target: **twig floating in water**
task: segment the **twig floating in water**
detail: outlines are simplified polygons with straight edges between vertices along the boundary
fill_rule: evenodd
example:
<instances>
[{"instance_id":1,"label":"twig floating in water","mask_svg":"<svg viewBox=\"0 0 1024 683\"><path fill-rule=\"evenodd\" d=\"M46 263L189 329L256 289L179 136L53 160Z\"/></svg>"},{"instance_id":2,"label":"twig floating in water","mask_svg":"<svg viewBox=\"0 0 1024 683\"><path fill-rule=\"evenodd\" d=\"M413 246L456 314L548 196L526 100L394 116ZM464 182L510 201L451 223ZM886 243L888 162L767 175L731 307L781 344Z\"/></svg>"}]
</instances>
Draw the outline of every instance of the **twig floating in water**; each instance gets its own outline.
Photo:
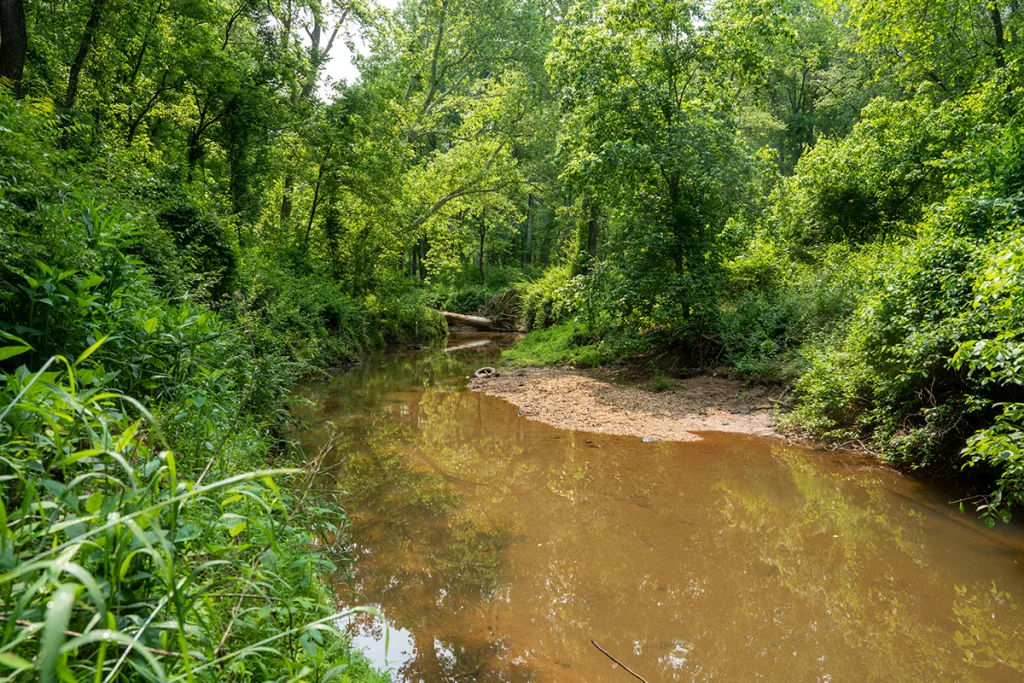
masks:
<instances>
[{"instance_id":1,"label":"twig floating in water","mask_svg":"<svg viewBox=\"0 0 1024 683\"><path fill-rule=\"evenodd\" d=\"M593 640L590 642L601 652L631 675L644 683L648 683L644 678L632 670L604 649Z\"/></svg>"}]
</instances>

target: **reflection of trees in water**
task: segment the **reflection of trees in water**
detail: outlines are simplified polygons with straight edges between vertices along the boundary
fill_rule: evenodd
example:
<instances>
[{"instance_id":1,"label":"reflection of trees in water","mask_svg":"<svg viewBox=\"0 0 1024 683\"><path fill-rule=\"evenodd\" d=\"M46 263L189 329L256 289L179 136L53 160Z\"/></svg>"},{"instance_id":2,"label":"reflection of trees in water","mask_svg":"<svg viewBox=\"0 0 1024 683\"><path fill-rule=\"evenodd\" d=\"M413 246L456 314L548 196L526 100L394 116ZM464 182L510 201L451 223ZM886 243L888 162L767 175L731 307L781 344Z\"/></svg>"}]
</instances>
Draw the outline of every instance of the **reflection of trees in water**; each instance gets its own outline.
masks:
<instances>
[{"instance_id":1,"label":"reflection of trees in water","mask_svg":"<svg viewBox=\"0 0 1024 683\"><path fill-rule=\"evenodd\" d=\"M811 611L826 616L814 629L827 639L839 634L851 653L849 663L829 662L828 671L855 671L866 680L989 680L990 674L980 670L999 663L1023 673L1021 648L1022 622L1018 604L1011 595L998 591L993 583L991 591L954 587L951 577L937 568L937 558L925 546L925 515L910 507L893 503L880 482L859 472L855 478L821 472L804 453L778 446L772 454L789 469L798 498L781 498L771 492L723 486L722 517L753 546L769 577L786 589L783 600L790 605L795 597ZM962 627L953 637L951 622L954 618Z\"/></svg>"},{"instance_id":2,"label":"reflection of trees in water","mask_svg":"<svg viewBox=\"0 0 1024 683\"><path fill-rule=\"evenodd\" d=\"M406 392L415 387L438 387L455 388L465 383L462 378L481 363L493 360L493 356L469 355L439 351L371 358L331 377L328 381L309 382L299 390L292 411L294 416L315 425L325 418L338 423L347 418L379 414L382 405L388 405L387 397L396 392ZM302 442L318 437L315 427L311 432L304 432Z\"/></svg>"},{"instance_id":3,"label":"reflection of trees in water","mask_svg":"<svg viewBox=\"0 0 1024 683\"><path fill-rule=\"evenodd\" d=\"M986 669L999 663L1024 675L1024 624L1019 603L1008 593L999 590L993 581L988 587L978 584L968 586L955 586L955 597L953 603L953 610L958 627L953 638L962 651L966 662Z\"/></svg>"},{"instance_id":4,"label":"reflection of trees in water","mask_svg":"<svg viewBox=\"0 0 1024 683\"><path fill-rule=\"evenodd\" d=\"M380 401L416 380L407 373L430 375L435 370L415 364L402 364L392 382L373 383L378 408L350 446L356 446L335 467L338 484L351 493L345 504L354 511L362 534L353 550L356 563L355 589L375 601L397 626L413 632L417 651L398 674L412 680L474 680L485 675L485 664L508 647L486 629L449 632L442 622L464 615L466 623L486 624L486 615L501 585L503 553L515 531L499 524L489 510L505 504L510 486L482 482L504 481L512 485L527 465L514 441L464 434L476 423L464 413L473 406L460 394L422 382L424 393L413 396L398 410ZM527 669L509 679L528 678ZM470 488L473 496L462 496Z\"/></svg>"},{"instance_id":5,"label":"reflection of trees in water","mask_svg":"<svg viewBox=\"0 0 1024 683\"><path fill-rule=\"evenodd\" d=\"M333 471L358 528L354 589L376 602L395 625L414 634L417 652L398 675L409 680L598 680L609 666L588 642L592 636L654 680L724 679L757 671L770 679L809 680L827 673L864 679L981 680L1009 669L982 670L994 661L1020 672L1021 615L1014 597L975 583L983 573L939 556L924 514L893 496L878 476L860 469L845 475L826 470L803 450L777 448L770 458L763 443L737 437L712 458L685 444L640 445L634 440L601 437L606 449L597 448L588 438L533 424L544 443L528 442L512 409L481 395L453 391L479 362L438 354L356 370L310 390L340 427ZM325 440L332 427L323 424L302 437L307 444Z\"/></svg>"}]
</instances>

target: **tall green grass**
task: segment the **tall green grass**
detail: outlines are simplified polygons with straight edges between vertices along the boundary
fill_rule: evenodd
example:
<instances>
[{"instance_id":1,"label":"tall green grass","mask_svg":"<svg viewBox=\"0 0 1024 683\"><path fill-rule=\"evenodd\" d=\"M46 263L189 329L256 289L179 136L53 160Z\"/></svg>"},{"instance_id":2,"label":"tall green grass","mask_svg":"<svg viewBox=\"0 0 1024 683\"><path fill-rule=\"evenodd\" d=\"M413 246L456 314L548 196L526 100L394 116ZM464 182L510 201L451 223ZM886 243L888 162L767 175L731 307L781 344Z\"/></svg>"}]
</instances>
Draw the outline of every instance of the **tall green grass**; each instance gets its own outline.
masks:
<instances>
[{"instance_id":1,"label":"tall green grass","mask_svg":"<svg viewBox=\"0 0 1024 683\"><path fill-rule=\"evenodd\" d=\"M22 369L8 376L0 394L0 677L10 680L70 681L347 680L374 678L365 662L349 653L319 576L336 570L326 537L315 530L345 528L345 513L327 500L303 500L301 471L250 458L265 444L249 420L238 421L206 461L190 460L170 448L156 418L138 401L102 386L89 359L102 345L102 339L74 361L55 355L33 374ZM0 355L26 354L31 348L14 337ZM289 464L295 460L286 454L277 460Z\"/></svg>"}]
</instances>

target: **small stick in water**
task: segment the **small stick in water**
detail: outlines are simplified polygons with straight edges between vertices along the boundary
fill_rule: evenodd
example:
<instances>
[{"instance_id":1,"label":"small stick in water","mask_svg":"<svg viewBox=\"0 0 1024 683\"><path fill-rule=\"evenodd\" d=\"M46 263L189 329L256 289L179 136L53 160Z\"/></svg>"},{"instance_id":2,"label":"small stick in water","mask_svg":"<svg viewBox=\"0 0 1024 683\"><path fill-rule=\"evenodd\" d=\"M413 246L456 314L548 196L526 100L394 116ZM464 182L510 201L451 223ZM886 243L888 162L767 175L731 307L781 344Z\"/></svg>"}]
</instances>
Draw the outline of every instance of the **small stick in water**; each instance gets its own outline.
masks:
<instances>
[{"instance_id":1,"label":"small stick in water","mask_svg":"<svg viewBox=\"0 0 1024 683\"><path fill-rule=\"evenodd\" d=\"M593 640L591 642L597 649L630 674L644 683L649 683L644 678L632 670L604 649Z\"/></svg>"}]
</instances>

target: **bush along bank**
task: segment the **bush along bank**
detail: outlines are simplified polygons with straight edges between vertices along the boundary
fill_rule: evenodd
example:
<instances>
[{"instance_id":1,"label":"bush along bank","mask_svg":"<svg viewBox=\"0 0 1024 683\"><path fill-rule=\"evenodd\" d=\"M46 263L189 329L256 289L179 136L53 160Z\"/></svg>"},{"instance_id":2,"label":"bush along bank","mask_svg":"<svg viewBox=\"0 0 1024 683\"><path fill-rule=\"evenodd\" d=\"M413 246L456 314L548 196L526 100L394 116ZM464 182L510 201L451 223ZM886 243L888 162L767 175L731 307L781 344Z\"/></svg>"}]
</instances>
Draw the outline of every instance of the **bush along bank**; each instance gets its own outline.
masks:
<instances>
[{"instance_id":1,"label":"bush along bank","mask_svg":"<svg viewBox=\"0 0 1024 683\"><path fill-rule=\"evenodd\" d=\"M964 509L977 511L988 525L1010 520L1012 510L1024 503L1024 306L1024 250L1020 217L1022 192L1020 111L1022 90L994 81L961 98L934 104L925 94L900 103L876 99L845 138L822 141L803 155L791 176L777 178L755 210L728 218L705 259L702 280L680 280L685 299L661 284L636 305L646 281L610 257L598 264L572 270L573 264L550 269L544 277L520 286L528 322L539 330L505 354L509 363L595 365L627 357L647 362L667 353L689 361L679 365L691 373L725 362L739 378L791 384L792 412L782 417L783 426L815 439L860 444L896 465L949 477L966 489Z\"/></svg>"},{"instance_id":2,"label":"bush along bank","mask_svg":"<svg viewBox=\"0 0 1024 683\"><path fill-rule=\"evenodd\" d=\"M34 261L16 275L18 288L5 289L5 321L21 320L2 332L3 384L0 393L0 601L4 606L1 648L4 668L42 680L232 680L386 680L348 649L330 618L336 607L324 580L337 571L342 549L325 545L326 530L345 530L345 512L333 501L304 492L303 455L276 438L288 416L284 406L291 382L320 363L348 359L371 343L369 313L357 311L357 335L339 340L324 334L291 339L274 331L274 311L252 309L241 291L218 314L197 303L169 303L151 283L144 268L117 247L116 235L108 235L93 249L99 272ZM315 329L324 323L308 314L298 320Z\"/></svg>"},{"instance_id":3,"label":"bush along bank","mask_svg":"<svg viewBox=\"0 0 1024 683\"><path fill-rule=\"evenodd\" d=\"M443 335L443 321L400 301L360 301L282 257L256 265L193 198L163 195L152 207L115 192L101 180L83 181L53 139L55 128L38 122L48 114L0 96L0 166L20 171L19 184L0 187L0 536L0 672L19 681L187 681L388 680L349 648L336 626L334 597L327 586L344 559L345 513L333 499L309 493L303 454L277 437L286 425L289 389L296 379L328 364L350 361L392 337ZM122 205L103 204L118 195Z\"/></svg>"}]
</instances>

